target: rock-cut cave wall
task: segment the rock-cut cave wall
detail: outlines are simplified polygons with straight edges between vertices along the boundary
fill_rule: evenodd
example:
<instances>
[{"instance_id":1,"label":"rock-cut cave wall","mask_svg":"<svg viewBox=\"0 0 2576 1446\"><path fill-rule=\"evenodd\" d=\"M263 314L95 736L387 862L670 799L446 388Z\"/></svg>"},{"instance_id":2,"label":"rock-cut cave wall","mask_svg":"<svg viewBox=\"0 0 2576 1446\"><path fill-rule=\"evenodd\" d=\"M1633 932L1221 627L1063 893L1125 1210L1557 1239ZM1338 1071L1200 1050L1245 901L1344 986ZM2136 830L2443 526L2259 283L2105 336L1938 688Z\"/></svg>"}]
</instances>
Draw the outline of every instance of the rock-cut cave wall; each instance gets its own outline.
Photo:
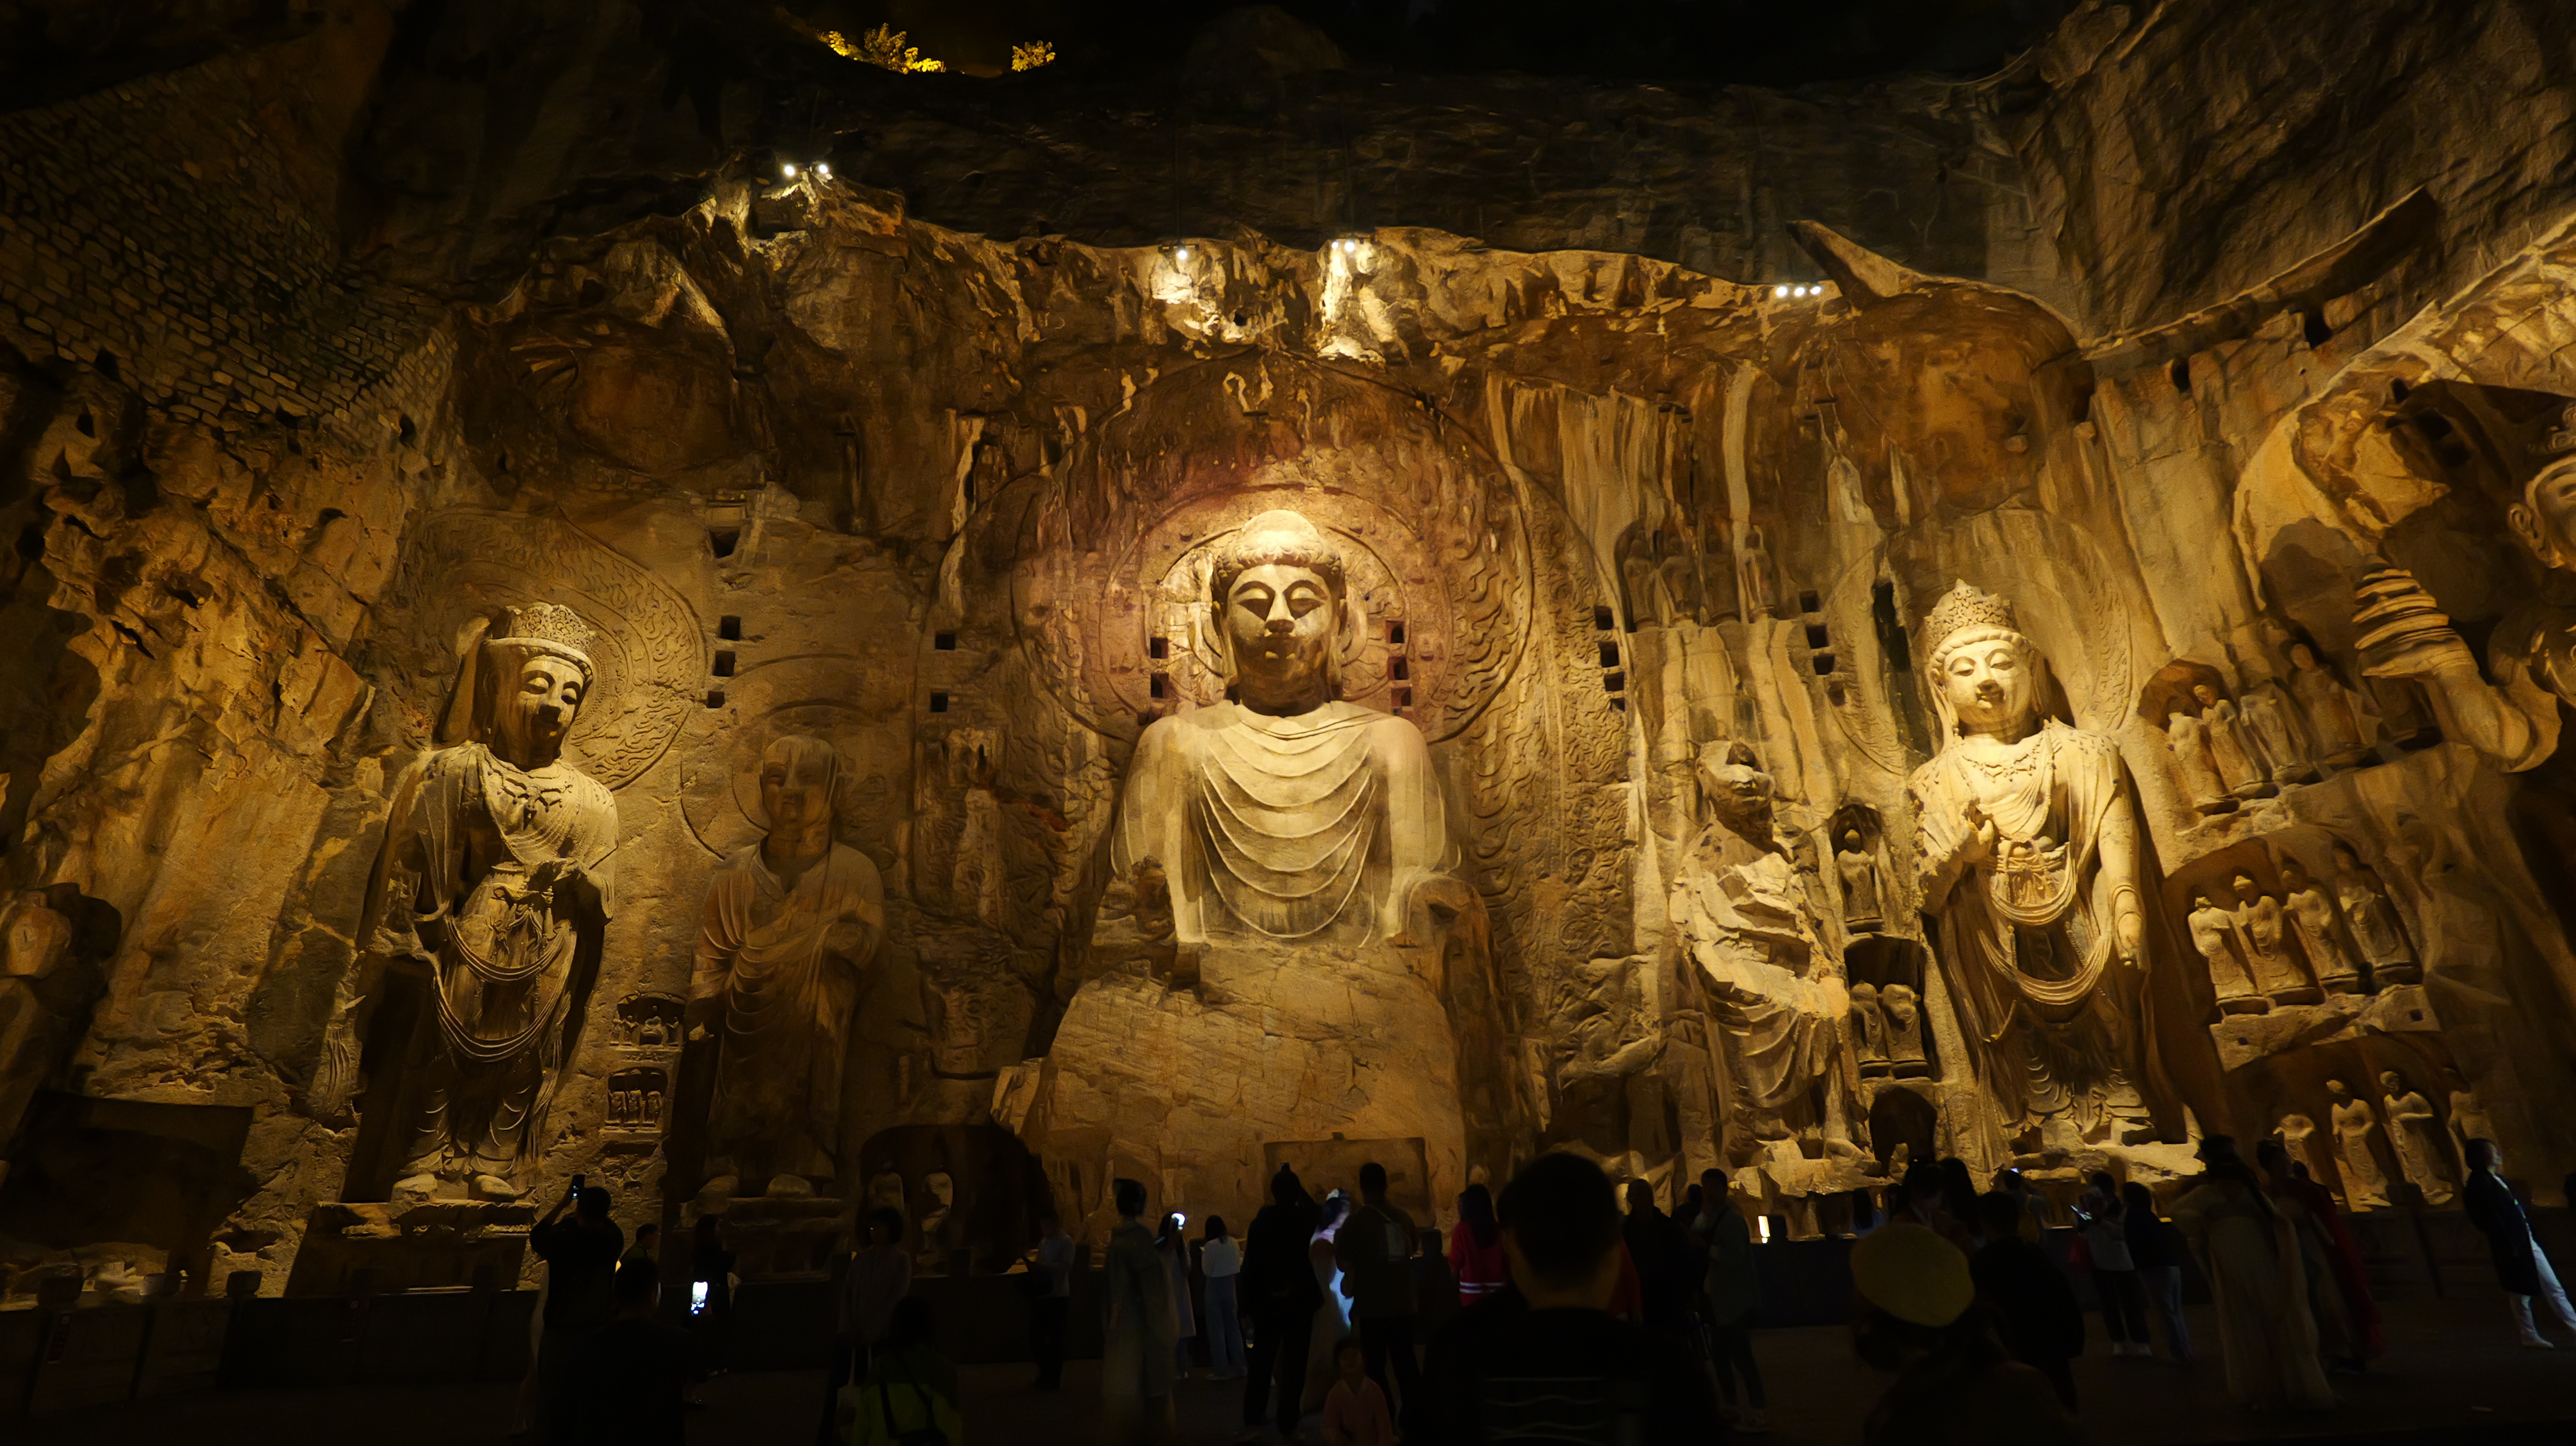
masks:
<instances>
[{"instance_id":1,"label":"rock-cut cave wall","mask_svg":"<svg viewBox=\"0 0 2576 1446\"><path fill-rule=\"evenodd\" d=\"M781 1242L864 1195L955 1215L948 1244L1003 1240L1039 1191L1086 1215L1113 1171L1214 1191L1092 1121L1053 1118L1034 1158L1014 1138L1068 1005L1104 952L1104 842L1141 721L1208 683L1149 647L1134 559L1279 488L1386 558L1362 699L1420 724L1492 935L1492 1158L1564 1145L1645 1174L1726 1165L1752 1198L1792 1202L1908 1147L2169 1179L2195 1131L2257 1137L2394 1068L2450 1121L2481 1117L2542 1180L2576 1158L2562 1118L2576 961L2557 910L2553 785L2435 735L2422 697L2361 675L2353 585L2380 561L2410 568L2475 643L2546 581L2502 520L2539 423L2570 396L2561 133L2489 126L2438 99L2510 54L2567 55L2564 18L2521 6L2430 36L2427 6L2266 7L2313 49L2254 42L2229 6L2088 6L1998 78L1780 96L1340 75L1331 117L1277 92L1207 96L1184 163L1201 219L1168 236L1170 134L1119 118L1086 81L913 83L753 35L686 75L658 10L535 41L506 7L348 8L300 32L0 117L0 527L11 539L0 686L7 964L0 972L0 1242L15 1290L68 1260L335 1289L349 1250L426 1238L397 1193L380 1109L316 1097L334 1028L382 960L363 928L404 771L441 737L472 620L499 604L564 603L606 640L573 747L616 804L616 902L570 1018L526 1187L603 1180L629 1223L702 1208L703 1150L679 1037L707 887L722 858L759 838L759 762L784 734L829 738L850 774L835 829L883 878L885 947L858 977L821 1206L735 1201ZM2150 858L2139 1138L2023 1138L1993 1125L1923 912L1910 775L1941 743L1919 667L1922 617L1956 579L2008 597L2054 672L2060 717L2115 747ZM1925 997L1921 1070L1861 1080L1856 1162L1755 1128L1674 911L1707 810L1694 764L1734 743L1772 778L1782 850L1839 984L1910 981ZM2224 1015L2192 937L2195 895L2334 872L2341 843L2378 879L2424 978L2359 1004ZM2302 695L2292 645L2310 648L2370 736L2331 759L2312 720L2275 780L2213 812L2172 749L2166 709L2198 684L2252 713ZM407 1024L378 1009L364 1066L397 1080ZM1843 835L1860 837L1886 896L1866 922ZM833 157L834 178L780 179L787 153ZM2540 100L2567 93L2546 65L2511 71ZM1328 119L1343 160L1309 167Z\"/></svg>"}]
</instances>

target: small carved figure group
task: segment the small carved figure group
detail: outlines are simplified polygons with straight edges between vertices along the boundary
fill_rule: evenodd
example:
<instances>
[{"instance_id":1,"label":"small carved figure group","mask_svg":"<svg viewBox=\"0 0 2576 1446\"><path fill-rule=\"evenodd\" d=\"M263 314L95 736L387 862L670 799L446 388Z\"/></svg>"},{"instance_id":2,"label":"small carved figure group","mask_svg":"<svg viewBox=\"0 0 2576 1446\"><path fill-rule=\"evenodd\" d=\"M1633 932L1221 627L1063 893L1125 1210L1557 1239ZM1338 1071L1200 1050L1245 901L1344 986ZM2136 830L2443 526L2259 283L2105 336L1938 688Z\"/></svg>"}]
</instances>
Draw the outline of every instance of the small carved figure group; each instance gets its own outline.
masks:
<instances>
[{"instance_id":1,"label":"small carved figure group","mask_svg":"<svg viewBox=\"0 0 2576 1446\"><path fill-rule=\"evenodd\" d=\"M609 1083L606 1125L619 1129L653 1129L661 1126L666 1080L661 1071L633 1071L613 1076Z\"/></svg>"},{"instance_id":2,"label":"small carved figure group","mask_svg":"<svg viewBox=\"0 0 2576 1446\"><path fill-rule=\"evenodd\" d=\"M2458 1198L2452 1148L2446 1148L2444 1127L2428 1097L2410 1084L2399 1070L2389 1069L2378 1076L2383 1093L2378 1112L2339 1078L2327 1081L2331 1138L2321 1149L2313 1122L2303 1113L2281 1119L2278 1132L2293 1157L2321 1179L2340 1176L2346 1210L2360 1212L2386 1208L2392 1203L2389 1176L2374 1138L2382 1132L2381 1114L2399 1178L2416 1188L2426 1206L2443 1206ZM2484 1113L2473 1092L2463 1087L2451 1093L2450 1143L2464 1158L2467 1139L2490 1137Z\"/></svg>"},{"instance_id":3,"label":"small carved figure group","mask_svg":"<svg viewBox=\"0 0 2576 1446\"><path fill-rule=\"evenodd\" d=\"M2371 965L2373 987L2420 981L2421 971L2383 888L2349 846L2338 840L2332 847L2337 866L2333 897L2295 855L2281 858L2279 896L2264 890L2250 874L2240 871L2232 879L2230 907L2214 904L2206 892L2195 894L2187 923L2192 944L2205 962L2222 1013L2264 1013L2277 1005L2314 1004L2326 996L2357 993L2363 989L2362 960ZM2346 941L2359 944L2360 962Z\"/></svg>"},{"instance_id":4,"label":"small carved figure group","mask_svg":"<svg viewBox=\"0 0 2576 1446\"><path fill-rule=\"evenodd\" d=\"M2282 787L2316 781L2322 763L2341 770L2362 765L2373 756L2372 724L2356 706L2355 695L2321 663L2307 643L2290 645L2286 682L2263 680L2244 688L2241 703L2226 696L2214 681L2203 680L2167 702L2162 727L2193 808L2205 816L2233 812L2245 802L2276 795Z\"/></svg>"},{"instance_id":5,"label":"small carved figure group","mask_svg":"<svg viewBox=\"0 0 2576 1446\"><path fill-rule=\"evenodd\" d=\"M1852 1036L1859 1073L1863 1079L1922 1078L1931 1073L1925 1048L1920 1008L1914 988L1902 982L1888 984L1884 990L1863 981L1850 988Z\"/></svg>"}]
</instances>

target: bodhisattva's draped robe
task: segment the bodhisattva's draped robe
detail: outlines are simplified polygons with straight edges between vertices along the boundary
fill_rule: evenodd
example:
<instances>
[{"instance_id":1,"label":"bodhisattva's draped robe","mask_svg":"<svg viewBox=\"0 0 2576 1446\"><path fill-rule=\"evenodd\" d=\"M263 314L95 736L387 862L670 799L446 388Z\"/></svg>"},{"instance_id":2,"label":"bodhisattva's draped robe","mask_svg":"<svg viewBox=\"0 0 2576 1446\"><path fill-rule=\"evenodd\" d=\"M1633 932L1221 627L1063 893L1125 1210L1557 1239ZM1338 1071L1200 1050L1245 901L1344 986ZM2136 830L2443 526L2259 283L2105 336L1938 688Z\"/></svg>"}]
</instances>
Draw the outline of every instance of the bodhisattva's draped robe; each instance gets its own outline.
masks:
<instances>
[{"instance_id":1,"label":"bodhisattva's draped robe","mask_svg":"<svg viewBox=\"0 0 2576 1446\"><path fill-rule=\"evenodd\" d=\"M1753 1114L1752 1129L1758 1139L1784 1138L1826 1119L1808 1106L1812 1091L1832 1088L1834 1074L1853 1070L1840 1046L1851 1003L1842 977L1827 966L1797 871L1775 841L1748 838L1719 823L1704 831L1687 853L1671 891L1670 918L1702 975L1714 1016L1726 1039L1726 1062Z\"/></svg>"},{"instance_id":2,"label":"bodhisattva's draped robe","mask_svg":"<svg viewBox=\"0 0 2576 1446\"><path fill-rule=\"evenodd\" d=\"M564 762L523 770L473 742L432 753L398 797L387 852L384 927L401 944L388 951L425 959L430 964L439 1029L410 1169L458 1168L508 1178L529 1152L562 1059L572 988L584 946L595 951L610 910L608 860L617 843L616 807L607 788ZM531 887L533 874L550 861L579 864L589 881Z\"/></svg>"},{"instance_id":3,"label":"bodhisattva's draped robe","mask_svg":"<svg viewBox=\"0 0 2576 1446\"><path fill-rule=\"evenodd\" d=\"M692 1000L721 999L724 1010L715 1089L708 1116L708 1166L719 1173L731 1173L757 1153L775 1170L815 1178L835 1175L844 1062L862 958L835 950L829 937L836 925L850 923L866 930L863 956L883 933L884 909L880 875L865 855L836 843L824 858L806 867L791 890L782 884L755 844L733 853L711 881L702 910L701 934L691 986Z\"/></svg>"},{"instance_id":4,"label":"bodhisattva's draped robe","mask_svg":"<svg viewBox=\"0 0 2576 1446\"><path fill-rule=\"evenodd\" d=\"M2123 795L2118 750L2110 739L2049 720L2002 763L1977 762L1954 744L1916 772L1911 785L1927 861L1947 858L1969 830L1961 805L1972 798L1998 829L1994 853L1959 878L1945 899L1933 900L1961 1027L1976 1044L1989 1088L2010 1115L2021 1119L2068 1110L2084 1095L2134 1104L2137 1032L2130 1002L2113 977L2116 881L2101 867L2100 848L2108 830L2134 834L2134 819Z\"/></svg>"}]
</instances>

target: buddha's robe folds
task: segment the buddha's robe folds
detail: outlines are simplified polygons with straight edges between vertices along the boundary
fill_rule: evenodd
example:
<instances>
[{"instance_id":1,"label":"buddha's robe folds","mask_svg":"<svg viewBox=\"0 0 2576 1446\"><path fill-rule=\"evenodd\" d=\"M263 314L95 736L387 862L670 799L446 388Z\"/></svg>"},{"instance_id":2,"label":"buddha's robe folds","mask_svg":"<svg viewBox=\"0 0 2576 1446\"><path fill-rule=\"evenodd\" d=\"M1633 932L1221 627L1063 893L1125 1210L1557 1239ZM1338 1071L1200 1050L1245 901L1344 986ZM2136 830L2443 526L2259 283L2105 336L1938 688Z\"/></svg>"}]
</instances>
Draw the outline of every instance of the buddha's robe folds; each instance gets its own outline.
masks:
<instances>
[{"instance_id":1,"label":"buddha's robe folds","mask_svg":"<svg viewBox=\"0 0 2576 1446\"><path fill-rule=\"evenodd\" d=\"M1145 858L1160 862L1170 880L1177 936L1184 946L1223 936L1363 941L1397 936L1414 885L1452 871L1457 860L1422 735L1410 722L1348 702L1332 702L1303 715L1277 718L1227 703L1162 720L1146 731L1132 765L1112 852L1112 874L1124 878Z\"/></svg>"},{"instance_id":2,"label":"buddha's robe folds","mask_svg":"<svg viewBox=\"0 0 2576 1446\"><path fill-rule=\"evenodd\" d=\"M711 881L702 907L701 932L691 984L692 1000L721 1000L723 1010L715 1089L708 1116L709 1166L729 1174L740 1157L761 1149L774 1170L805 1176L834 1175L844 1067L860 969L884 932L883 887L873 863L848 845L836 844L787 888L753 845L734 853Z\"/></svg>"}]
</instances>

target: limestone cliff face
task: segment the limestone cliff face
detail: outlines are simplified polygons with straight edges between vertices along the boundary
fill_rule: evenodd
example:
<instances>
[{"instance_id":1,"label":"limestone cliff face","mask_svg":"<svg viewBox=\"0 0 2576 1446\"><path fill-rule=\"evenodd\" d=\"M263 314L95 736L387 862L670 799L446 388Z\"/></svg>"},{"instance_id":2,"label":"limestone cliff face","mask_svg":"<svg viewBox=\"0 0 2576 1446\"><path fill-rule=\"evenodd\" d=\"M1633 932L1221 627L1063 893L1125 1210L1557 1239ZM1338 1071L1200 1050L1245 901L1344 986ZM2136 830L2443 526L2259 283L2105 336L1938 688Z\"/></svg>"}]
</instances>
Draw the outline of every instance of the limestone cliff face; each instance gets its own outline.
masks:
<instances>
[{"instance_id":1,"label":"limestone cliff face","mask_svg":"<svg viewBox=\"0 0 2576 1446\"><path fill-rule=\"evenodd\" d=\"M754 26L714 39L614 5L551 28L535 6L360 7L268 44L0 116L0 627L1 879L79 926L26 932L0 987L1 1137L37 1116L36 1091L247 1112L238 1164L201 1204L212 1243L105 1212L89 1237L284 1281L316 1203L370 1197L359 1124L316 1116L305 1096L357 935L393 780L433 737L469 615L502 600L565 601L611 635L613 682L575 743L619 800L619 899L543 1164L615 1184L631 1221L697 1190L644 1096L682 1108L661 1011L684 994L700 895L718 859L755 837L743 779L779 733L829 736L861 778L840 825L888 881L890 949L864 984L842 1118L858 1177L966 1169L945 1131L999 1126L1087 968L1119 778L1143 713L1189 681L1146 601L1102 609L1215 498L1277 485L1333 495L1390 540L1372 706L1455 709L1432 745L1486 908L1525 1137L1647 1167L1749 1163L1663 901L1698 821L1694 750L1741 739L1761 755L1806 889L1854 977L1923 987L1938 1073L1886 1113L1882 1157L1919 1115L1972 1139L1974 1097L1919 934L1905 777L1936 743L1908 632L1955 577L2014 596L2078 724L2118 738L2162 875L2152 984L2158 1125L2265 1133L2363 1048L2348 1036L2224 1068L2204 1026L2213 994L2181 928L2193 888L2356 844L2432 963L2443 1034L2405 1035L2406 1068L2475 1083L2515 1151L2561 1162L2576 1146L2538 1102L2563 1091L2570 955L2503 809L2521 786L2456 748L2397 747L2405 698L2368 698L2376 751L2230 813L2196 813L2158 725L2178 679L2252 699L2285 682L2293 638L2356 689L2349 589L2374 550L2416 567L2471 627L2536 585L2441 430L2494 412L2389 399L2450 366L2517 393L2576 395L2553 348L2493 342L2497 316L2563 335L2563 239L2488 269L2569 211L2547 145L2429 98L2524 41L2563 52L2556 15L2510 8L2449 29L2396 0L2336 21L2312 68L2225 6L2090 7L1998 81L1800 94L1348 75L1252 94L1197 87L1178 136L1112 77L896 78ZM1845 930L1833 849L1852 830L1885 860L1887 931ZM2438 217L2266 289L2426 184ZM1047 1162L1056 1190L1097 1193L1112 1161Z\"/></svg>"}]
</instances>

